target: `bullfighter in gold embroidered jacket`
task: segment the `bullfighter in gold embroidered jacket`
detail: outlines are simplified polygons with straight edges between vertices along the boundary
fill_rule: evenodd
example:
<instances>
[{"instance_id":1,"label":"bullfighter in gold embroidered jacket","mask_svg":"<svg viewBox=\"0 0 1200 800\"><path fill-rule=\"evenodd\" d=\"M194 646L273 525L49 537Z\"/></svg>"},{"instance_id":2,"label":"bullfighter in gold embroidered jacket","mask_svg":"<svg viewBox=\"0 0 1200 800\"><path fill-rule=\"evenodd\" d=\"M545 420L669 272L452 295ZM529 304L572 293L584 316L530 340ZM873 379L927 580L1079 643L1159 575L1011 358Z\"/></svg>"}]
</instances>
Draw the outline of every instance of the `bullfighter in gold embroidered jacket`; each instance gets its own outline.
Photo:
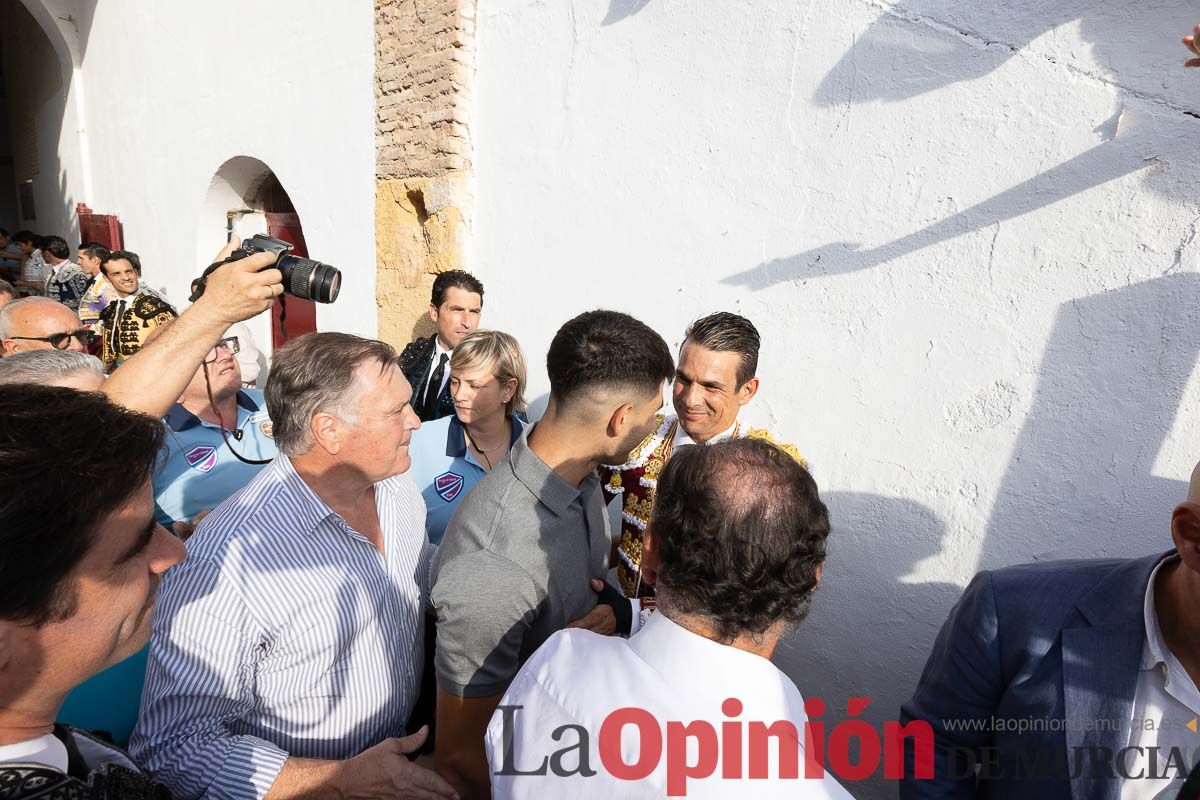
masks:
<instances>
[{"instance_id":1,"label":"bullfighter in gold embroidered jacket","mask_svg":"<svg viewBox=\"0 0 1200 800\"><path fill-rule=\"evenodd\" d=\"M760 382L756 376L760 336L751 321L732 313L718 312L694 322L688 329L680 353L672 394L675 414L658 417L658 428L632 452L626 463L601 467L601 479L605 490L622 502L621 534L617 550L617 566L622 590L630 598L641 598L643 609L653 608L653 588L642 584L640 568L644 533L651 519L658 476L677 447L704 444L742 435L773 442L807 468L807 464L794 446L776 441L765 429L743 427L737 418L740 411L756 394Z\"/></svg>"}]
</instances>

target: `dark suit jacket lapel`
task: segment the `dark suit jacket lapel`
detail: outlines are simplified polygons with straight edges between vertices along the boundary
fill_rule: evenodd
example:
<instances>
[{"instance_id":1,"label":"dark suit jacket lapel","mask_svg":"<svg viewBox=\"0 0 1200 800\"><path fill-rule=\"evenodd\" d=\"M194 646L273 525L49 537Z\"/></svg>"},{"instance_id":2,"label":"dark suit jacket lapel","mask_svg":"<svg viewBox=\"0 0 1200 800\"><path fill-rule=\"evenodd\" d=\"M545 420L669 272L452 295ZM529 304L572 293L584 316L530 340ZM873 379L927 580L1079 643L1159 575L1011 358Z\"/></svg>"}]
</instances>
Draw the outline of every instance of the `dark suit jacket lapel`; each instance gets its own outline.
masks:
<instances>
[{"instance_id":1,"label":"dark suit jacket lapel","mask_svg":"<svg viewBox=\"0 0 1200 800\"><path fill-rule=\"evenodd\" d=\"M1075 606L1087 622L1081 626L1062 630L1063 685L1068 769L1073 776L1079 764L1079 776L1071 780L1073 800L1118 800L1120 781L1105 778L1106 770L1113 768L1112 756L1095 755L1104 762L1092 765L1093 751L1102 747L1113 754L1126 745L1145 639L1144 598L1150 574L1164 555L1156 555L1124 563L1079 599Z\"/></svg>"}]
</instances>

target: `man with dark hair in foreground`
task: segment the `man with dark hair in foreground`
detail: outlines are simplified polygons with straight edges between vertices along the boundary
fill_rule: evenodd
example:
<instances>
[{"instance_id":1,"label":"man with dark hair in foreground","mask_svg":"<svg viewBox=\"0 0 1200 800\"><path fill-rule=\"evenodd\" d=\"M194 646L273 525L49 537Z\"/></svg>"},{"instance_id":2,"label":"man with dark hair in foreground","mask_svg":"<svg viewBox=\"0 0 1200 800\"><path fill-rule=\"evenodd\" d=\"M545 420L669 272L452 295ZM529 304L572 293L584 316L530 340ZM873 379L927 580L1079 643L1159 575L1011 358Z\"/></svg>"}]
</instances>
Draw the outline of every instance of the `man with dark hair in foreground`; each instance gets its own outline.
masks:
<instances>
[{"instance_id":1,"label":"man with dark hair in foreground","mask_svg":"<svg viewBox=\"0 0 1200 800\"><path fill-rule=\"evenodd\" d=\"M464 499L449 523L434 566L433 604L437 613L437 753L439 769L465 798L488 797L488 771L482 740L489 718L522 663L552 634L574 620L590 627L595 616L608 616L604 632L628 632L632 617L630 604L614 589L615 605L598 608L596 592L607 572L611 541L597 471L599 464L620 462L650 430L674 366L667 346L658 334L631 316L611 311L591 311L568 322L555 334L546 359L551 394L545 415L513 444L508 455Z\"/></svg>"},{"instance_id":2,"label":"man with dark hair in foreground","mask_svg":"<svg viewBox=\"0 0 1200 800\"><path fill-rule=\"evenodd\" d=\"M0 647L0 784L6 797L167 798L165 790L154 785L124 753L82 732L54 722L67 693L95 674L137 652L148 641L157 585L164 571L184 558L184 546L154 522L151 475L164 433L158 420L114 406L101 394L58 387L19 385L0 387L0 485L22 489L0 493ZM98 429L106 431L102 440L93 434Z\"/></svg>"},{"instance_id":3,"label":"man with dark hair in foreground","mask_svg":"<svg viewBox=\"0 0 1200 800\"><path fill-rule=\"evenodd\" d=\"M804 775L804 702L793 682L769 661L776 647L805 618L821 574L830 527L827 511L809 474L789 454L764 440L732 439L708 446L681 448L664 469L642 559L643 578L657 587L658 610L632 638L603 637L589 631L567 630L555 634L527 662L509 688L489 726L486 741L495 798L584 798L689 796L732 798L850 798L832 777L806 779ZM649 774L635 781L613 775L599 752L599 734L608 717L622 708L649 712L660 731L669 721L689 725L686 736L699 744L706 726L714 746L725 723L733 722L745 731L751 723L792 728L768 747L771 754L758 769L750 737L731 748L728 734L720 734L726 746L688 754L686 776L670 765L672 746ZM643 764L650 756L644 733L636 750L625 738L620 760L625 764ZM579 745L552 770L539 769L546 755ZM584 775L583 759L594 774Z\"/></svg>"}]
</instances>

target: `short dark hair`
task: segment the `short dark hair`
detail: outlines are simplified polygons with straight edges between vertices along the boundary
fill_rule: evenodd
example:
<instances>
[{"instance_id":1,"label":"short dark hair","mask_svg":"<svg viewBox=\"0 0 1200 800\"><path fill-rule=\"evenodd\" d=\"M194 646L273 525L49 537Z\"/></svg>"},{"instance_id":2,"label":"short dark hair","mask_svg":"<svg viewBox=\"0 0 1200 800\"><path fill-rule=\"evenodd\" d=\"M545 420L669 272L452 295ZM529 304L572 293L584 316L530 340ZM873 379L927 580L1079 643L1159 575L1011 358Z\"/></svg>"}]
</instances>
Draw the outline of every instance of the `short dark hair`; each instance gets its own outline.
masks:
<instances>
[{"instance_id":1,"label":"short dark hair","mask_svg":"<svg viewBox=\"0 0 1200 800\"><path fill-rule=\"evenodd\" d=\"M783 450L763 439L740 438L703 446L677 448L659 477L651 525L660 561L657 586L661 609L706 618L721 641L729 643L742 634L759 635L781 620L790 627L802 621L808 611L824 558L830 526L827 510L809 473Z\"/></svg>"},{"instance_id":2,"label":"short dark hair","mask_svg":"<svg viewBox=\"0 0 1200 800\"><path fill-rule=\"evenodd\" d=\"M81 255L85 255L103 260L109 256L111 252L109 248L101 243L93 242L88 242L80 245L78 252Z\"/></svg>"},{"instance_id":3,"label":"short dark hair","mask_svg":"<svg viewBox=\"0 0 1200 800\"><path fill-rule=\"evenodd\" d=\"M756 375L761 341L758 331L749 320L739 315L728 312L717 312L694 321L688 328L685 335L685 343L690 341L708 350L719 352L736 352L741 356L736 377L739 388Z\"/></svg>"},{"instance_id":4,"label":"short dark hair","mask_svg":"<svg viewBox=\"0 0 1200 800\"><path fill-rule=\"evenodd\" d=\"M18 296L18 292L12 284L4 280L0 279L0 295L7 295L15 298Z\"/></svg>"},{"instance_id":5,"label":"short dark hair","mask_svg":"<svg viewBox=\"0 0 1200 800\"><path fill-rule=\"evenodd\" d=\"M10 233L9 232L6 228L0 227L0 237L10 237Z\"/></svg>"},{"instance_id":6,"label":"short dark hair","mask_svg":"<svg viewBox=\"0 0 1200 800\"><path fill-rule=\"evenodd\" d=\"M31 231L23 228L12 235L12 241L19 243L34 243L38 237Z\"/></svg>"},{"instance_id":7,"label":"short dark hair","mask_svg":"<svg viewBox=\"0 0 1200 800\"><path fill-rule=\"evenodd\" d=\"M42 249L55 257L59 259L68 259L70 255L70 249L65 239L59 236L51 235L44 238L43 242Z\"/></svg>"},{"instance_id":8,"label":"short dark hair","mask_svg":"<svg viewBox=\"0 0 1200 800\"><path fill-rule=\"evenodd\" d=\"M674 364L669 348L661 336L648 326L628 314L606 310L594 310L582 314L570 320L559 329L551 343L546 360L551 397L561 403L569 402L588 389L624 389L646 395L661 392L662 384L674 375Z\"/></svg>"},{"instance_id":9,"label":"short dark hair","mask_svg":"<svg viewBox=\"0 0 1200 800\"><path fill-rule=\"evenodd\" d=\"M456 269L440 273L434 281L431 294L431 304L435 307L440 307L444 302L447 291L451 288L458 288L468 292L478 294L482 303L484 292L483 284L476 278L468 272Z\"/></svg>"},{"instance_id":10,"label":"short dark hair","mask_svg":"<svg viewBox=\"0 0 1200 800\"><path fill-rule=\"evenodd\" d=\"M273 436L279 450L288 455L302 454L312 447L309 430L311 419L319 411L332 410L350 394L357 367L368 360L380 361L381 369L389 365L398 365L398 358L394 349L386 343L339 332L314 332L297 337L273 353L271 370L265 390L266 407L273 426Z\"/></svg>"},{"instance_id":11,"label":"short dark hair","mask_svg":"<svg viewBox=\"0 0 1200 800\"><path fill-rule=\"evenodd\" d=\"M127 260L133 267L137 275L141 276L142 270L140 259L137 254L130 251L120 250L114 250L103 257L101 261L101 272L107 276L107 271L106 267L108 263L113 260Z\"/></svg>"},{"instance_id":12,"label":"short dark hair","mask_svg":"<svg viewBox=\"0 0 1200 800\"><path fill-rule=\"evenodd\" d=\"M0 386L0 485L7 487L0 496L0 618L40 625L72 616L78 599L69 578L91 547L98 527L151 479L164 436L161 421L113 404L103 394L56 387L26 384Z\"/></svg>"}]
</instances>

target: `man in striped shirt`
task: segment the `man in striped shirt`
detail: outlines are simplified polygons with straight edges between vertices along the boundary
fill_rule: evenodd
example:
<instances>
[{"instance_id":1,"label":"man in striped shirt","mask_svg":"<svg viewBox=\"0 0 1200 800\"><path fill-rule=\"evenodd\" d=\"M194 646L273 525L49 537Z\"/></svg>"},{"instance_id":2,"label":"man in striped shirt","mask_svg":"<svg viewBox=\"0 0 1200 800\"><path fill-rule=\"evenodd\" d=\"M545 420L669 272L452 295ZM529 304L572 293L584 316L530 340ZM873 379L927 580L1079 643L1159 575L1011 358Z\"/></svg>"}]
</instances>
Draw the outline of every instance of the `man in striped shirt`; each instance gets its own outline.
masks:
<instances>
[{"instance_id":1,"label":"man in striped shirt","mask_svg":"<svg viewBox=\"0 0 1200 800\"><path fill-rule=\"evenodd\" d=\"M411 389L390 346L337 332L303 335L277 351L265 396L280 456L245 487L207 517L189 542L189 559L165 577L160 591L140 720L129 745L136 758L178 797L277 798L340 796L455 797L452 789L436 775L405 758L424 743L426 729L401 739L420 684L429 563L434 550L426 538L422 496L407 474L409 437L420 424L410 404Z\"/></svg>"}]
</instances>

